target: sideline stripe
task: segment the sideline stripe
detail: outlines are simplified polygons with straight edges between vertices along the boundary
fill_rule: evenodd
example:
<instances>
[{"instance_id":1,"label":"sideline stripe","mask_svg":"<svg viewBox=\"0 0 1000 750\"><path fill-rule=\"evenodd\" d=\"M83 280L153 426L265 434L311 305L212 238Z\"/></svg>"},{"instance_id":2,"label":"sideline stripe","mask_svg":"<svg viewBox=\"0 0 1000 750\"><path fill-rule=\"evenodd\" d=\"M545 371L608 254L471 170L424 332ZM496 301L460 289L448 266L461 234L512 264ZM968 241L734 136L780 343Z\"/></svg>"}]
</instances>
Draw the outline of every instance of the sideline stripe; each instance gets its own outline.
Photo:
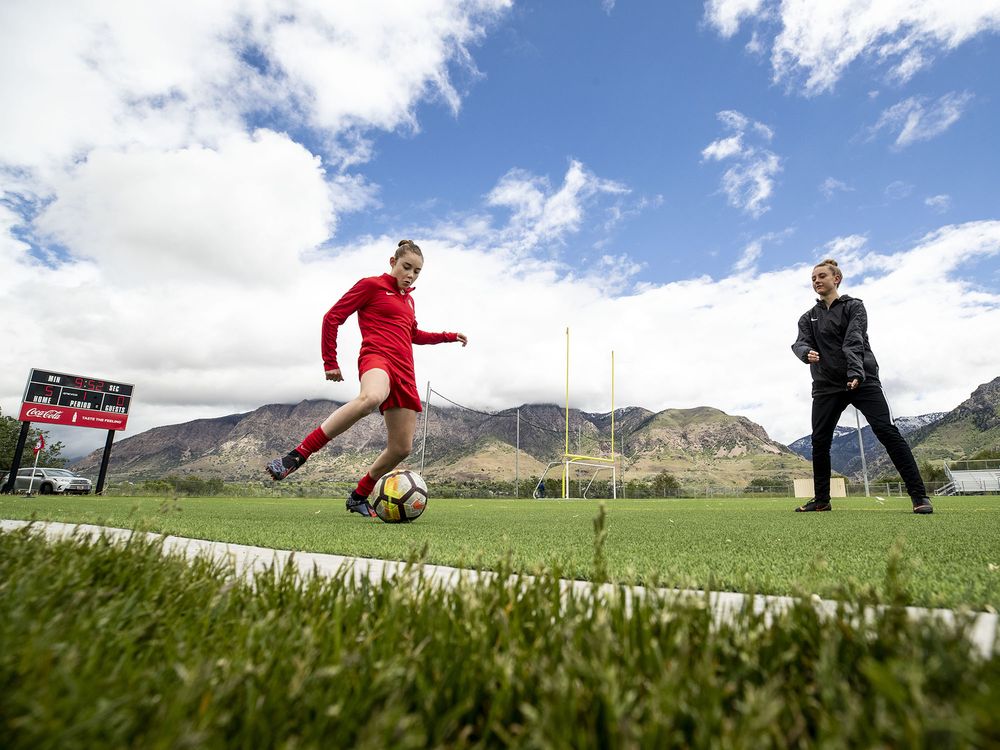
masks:
<instances>
[{"instance_id":1,"label":"sideline stripe","mask_svg":"<svg viewBox=\"0 0 1000 750\"><path fill-rule=\"evenodd\" d=\"M141 532L149 540L161 540L164 553L180 555L192 560L205 557L232 565L237 576L248 579L272 566L279 573L293 560L300 577L305 578L313 574L330 577L346 571L352 572L357 582L366 579L375 582L401 575L409 567L404 562L342 556L330 554L281 550ZM54 540L78 536L127 542L136 531L85 524L0 520L0 531L11 532L27 527ZM422 563L419 567L422 579L441 586L455 586L461 581L493 580L496 573ZM579 597L609 598L621 592L627 604L635 597L646 596L646 588L639 586L595 585L587 581L563 579L560 586L565 594L572 590ZM971 613L974 622L967 635L982 657L990 658L996 646L1000 615L988 612ZM741 611L748 599L747 595L734 592L710 592L707 599L717 622L725 622ZM754 595L752 601L753 611L771 617L792 607L797 600L790 596ZM954 610L907 607L906 611L911 618L934 618L951 625L957 621ZM705 591L684 589L659 589L658 593L665 597L706 599ZM838 602L814 596L810 599L817 609L829 615L836 614ZM531 583L533 576L513 576L512 579ZM874 614L869 608L864 614L868 618Z\"/></svg>"}]
</instances>

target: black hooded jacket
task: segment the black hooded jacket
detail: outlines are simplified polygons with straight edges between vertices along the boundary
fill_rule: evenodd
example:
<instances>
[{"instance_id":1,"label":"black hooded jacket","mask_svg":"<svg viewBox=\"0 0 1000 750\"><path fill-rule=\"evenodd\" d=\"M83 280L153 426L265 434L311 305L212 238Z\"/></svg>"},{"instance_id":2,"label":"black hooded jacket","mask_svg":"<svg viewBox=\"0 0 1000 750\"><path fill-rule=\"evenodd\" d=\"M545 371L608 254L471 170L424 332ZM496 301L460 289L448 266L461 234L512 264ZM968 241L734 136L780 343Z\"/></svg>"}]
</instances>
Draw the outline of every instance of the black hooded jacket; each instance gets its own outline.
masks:
<instances>
[{"instance_id":1,"label":"black hooded jacket","mask_svg":"<svg viewBox=\"0 0 1000 750\"><path fill-rule=\"evenodd\" d=\"M870 346L867 333L867 313L861 300L844 295L834 300L829 310L821 299L814 307L801 316L798 323L798 337L791 349L800 360L807 361L808 352L815 349L820 355L819 363L809 365L813 381L812 396L823 395L845 391L850 380L857 379L861 382L878 383L878 365Z\"/></svg>"}]
</instances>

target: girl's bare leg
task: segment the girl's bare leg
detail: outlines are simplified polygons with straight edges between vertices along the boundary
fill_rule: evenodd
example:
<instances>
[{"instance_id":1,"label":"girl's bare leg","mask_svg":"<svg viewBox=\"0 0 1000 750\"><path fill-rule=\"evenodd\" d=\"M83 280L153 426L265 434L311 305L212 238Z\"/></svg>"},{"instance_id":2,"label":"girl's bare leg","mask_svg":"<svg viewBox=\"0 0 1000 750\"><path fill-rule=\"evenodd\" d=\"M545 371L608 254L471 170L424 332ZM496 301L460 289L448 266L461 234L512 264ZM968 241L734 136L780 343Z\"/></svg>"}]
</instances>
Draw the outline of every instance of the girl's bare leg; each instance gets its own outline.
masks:
<instances>
[{"instance_id":1,"label":"girl's bare leg","mask_svg":"<svg viewBox=\"0 0 1000 750\"><path fill-rule=\"evenodd\" d=\"M356 398L340 407L327 418L321 425L321 429L326 436L331 439L344 432L365 416L375 411L382 402L388 397L390 386L389 376L386 372L380 369L367 370L361 377L360 392Z\"/></svg>"},{"instance_id":2,"label":"girl's bare leg","mask_svg":"<svg viewBox=\"0 0 1000 750\"><path fill-rule=\"evenodd\" d=\"M361 419L375 410L387 398L390 388L389 376L384 370L374 369L366 372L361 376L361 385L359 395L333 412L319 427L308 434L300 445L283 457L274 459L266 465L265 469L274 480L281 480L300 467L315 452L327 444L329 440L344 432Z\"/></svg>"},{"instance_id":3,"label":"girl's bare leg","mask_svg":"<svg viewBox=\"0 0 1000 750\"><path fill-rule=\"evenodd\" d=\"M417 412L410 409L400 408L392 408L386 410L383 414L388 433L388 439L387 446L369 468L368 474L372 479L376 480L391 470L410 454L417 421Z\"/></svg>"}]
</instances>

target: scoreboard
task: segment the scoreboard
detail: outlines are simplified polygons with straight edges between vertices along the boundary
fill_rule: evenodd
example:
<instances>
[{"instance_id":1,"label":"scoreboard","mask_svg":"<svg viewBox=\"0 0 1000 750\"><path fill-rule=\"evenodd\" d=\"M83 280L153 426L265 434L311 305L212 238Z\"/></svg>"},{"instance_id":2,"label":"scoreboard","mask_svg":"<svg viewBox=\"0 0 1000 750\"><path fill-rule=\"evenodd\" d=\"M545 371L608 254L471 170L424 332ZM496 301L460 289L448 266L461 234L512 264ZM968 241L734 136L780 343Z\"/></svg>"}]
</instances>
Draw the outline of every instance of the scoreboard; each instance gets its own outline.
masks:
<instances>
[{"instance_id":1,"label":"scoreboard","mask_svg":"<svg viewBox=\"0 0 1000 750\"><path fill-rule=\"evenodd\" d=\"M37 369L32 369L24 394L19 420L24 421L118 430L125 430L134 386L97 378L77 376Z\"/></svg>"}]
</instances>

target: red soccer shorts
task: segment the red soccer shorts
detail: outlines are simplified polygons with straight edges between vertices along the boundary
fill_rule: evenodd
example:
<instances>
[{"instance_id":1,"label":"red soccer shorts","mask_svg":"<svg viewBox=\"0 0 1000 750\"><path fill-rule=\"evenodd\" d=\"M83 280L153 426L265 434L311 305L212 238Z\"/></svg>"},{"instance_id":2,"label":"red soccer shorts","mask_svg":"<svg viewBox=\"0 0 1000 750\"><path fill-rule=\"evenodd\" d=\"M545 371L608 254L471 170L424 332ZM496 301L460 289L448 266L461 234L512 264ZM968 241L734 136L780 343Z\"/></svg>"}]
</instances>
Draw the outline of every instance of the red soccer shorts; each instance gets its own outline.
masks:
<instances>
[{"instance_id":1,"label":"red soccer shorts","mask_svg":"<svg viewBox=\"0 0 1000 750\"><path fill-rule=\"evenodd\" d=\"M378 355L367 355L360 358L358 363L359 371L359 378L366 372L373 369L383 370L389 376L390 386L388 397L379 405L379 413L384 413L388 408L403 408L418 412L423 411L420 397L416 387L414 374L410 372L402 372L397 368L393 368L392 363L385 357Z\"/></svg>"}]
</instances>

